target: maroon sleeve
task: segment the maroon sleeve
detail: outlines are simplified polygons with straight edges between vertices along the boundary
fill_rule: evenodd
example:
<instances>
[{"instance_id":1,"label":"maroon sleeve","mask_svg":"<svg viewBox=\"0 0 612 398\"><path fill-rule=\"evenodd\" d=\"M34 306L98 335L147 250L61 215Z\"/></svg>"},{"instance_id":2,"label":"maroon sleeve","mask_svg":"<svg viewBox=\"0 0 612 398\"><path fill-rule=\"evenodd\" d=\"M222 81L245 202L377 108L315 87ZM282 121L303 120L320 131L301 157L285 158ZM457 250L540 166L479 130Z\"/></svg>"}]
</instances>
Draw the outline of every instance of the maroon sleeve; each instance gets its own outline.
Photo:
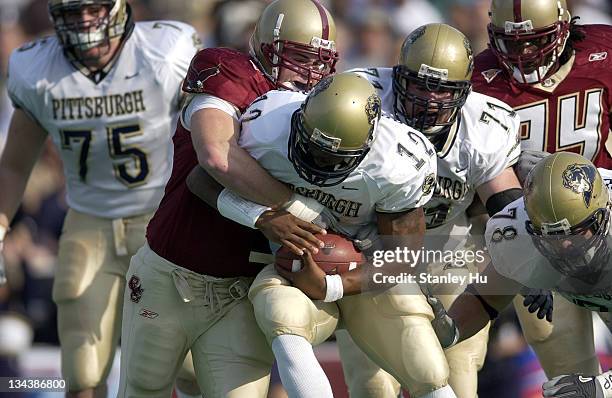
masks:
<instances>
[{"instance_id":1,"label":"maroon sleeve","mask_svg":"<svg viewBox=\"0 0 612 398\"><path fill-rule=\"evenodd\" d=\"M273 85L262 72L258 70L248 55L228 48L209 48L199 51L192 60L182 88L186 93L204 93L216 96L233 104L243 112L254 99L273 89Z\"/></svg>"}]
</instances>

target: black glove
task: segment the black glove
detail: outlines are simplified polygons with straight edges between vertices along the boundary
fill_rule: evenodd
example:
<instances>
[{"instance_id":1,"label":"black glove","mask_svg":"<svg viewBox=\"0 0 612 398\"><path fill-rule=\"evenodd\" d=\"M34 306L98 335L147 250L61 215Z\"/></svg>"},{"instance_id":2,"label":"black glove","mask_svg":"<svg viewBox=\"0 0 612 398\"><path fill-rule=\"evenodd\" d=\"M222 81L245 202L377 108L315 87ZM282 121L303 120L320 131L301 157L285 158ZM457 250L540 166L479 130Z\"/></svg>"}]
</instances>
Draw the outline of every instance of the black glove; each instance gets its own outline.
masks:
<instances>
[{"instance_id":1,"label":"black glove","mask_svg":"<svg viewBox=\"0 0 612 398\"><path fill-rule=\"evenodd\" d=\"M528 308L529 313L535 313L537 310L537 316L540 320L546 317L547 321L552 322L553 308L553 297L551 291L540 289L530 289L529 291L523 294L524 298L523 305Z\"/></svg>"},{"instance_id":2,"label":"black glove","mask_svg":"<svg viewBox=\"0 0 612 398\"><path fill-rule=\"evenodd\" d=\"M459 331L454 321L447 313L444 307L439 299L430 295L426 295L427 300L434 314L434 318L431 322L433 328L443 349L449 348L457 344L459 337Z\"/></svg>"},{"instance_id":3,"label":"black glove","mask_svg":"<svg viewBox=\"0 0 612 398\"><path fill-rule=\"evenodd\" d=\"M563 398L567 397L576 398L604 398L602 387L595 377L585 376L576 374L559 376L543 384L543 397Z\"/></svg>"}]
</instances>

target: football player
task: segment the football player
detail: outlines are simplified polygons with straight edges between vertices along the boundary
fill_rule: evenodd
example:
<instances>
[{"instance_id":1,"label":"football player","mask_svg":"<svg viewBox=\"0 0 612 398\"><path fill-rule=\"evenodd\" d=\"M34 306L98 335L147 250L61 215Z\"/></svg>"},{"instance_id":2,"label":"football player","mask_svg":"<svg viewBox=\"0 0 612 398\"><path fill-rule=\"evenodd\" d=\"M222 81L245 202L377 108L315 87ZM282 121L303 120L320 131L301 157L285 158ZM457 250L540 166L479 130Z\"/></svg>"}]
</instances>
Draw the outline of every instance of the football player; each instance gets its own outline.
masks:
<instances>
[{"instance_id":1,"label":"football player","mask_svg":"<svg viewBox=\"0 0 612 398\"><path fill-rule=\"evenodd\" d=\"M332 71L337 58L335 47L335 26L330 13L315 0L277 0L267 6L260 17L251 40L252 54L246 54L226 48L203 49L193 58L182 89L191 95L181 114L174 138L174 162L171 176L161 203L147 229L147 242L133 258L127 279L122 335L124 343L119 396L168 397L173 376L188 349L192 349L199 384L205 397L266 397L273 355L255 321L252 306L246 296L250 283L261 268L257 264L262 252L269 252L268 243L260 233L227 220L187 190L186 176L199 164L232 174L257 163L245 152L246 163L237 144L238 117L253 100L274 88L307 88ZM306 232L321 232L321 228L302 222ZM289 202L291 209L304 205L298 200ZM231 160L229 169L220 164L226 156ZM293 216L283 210L283 215L269 222ZM234 161L241 162L237 170Z\"/></svg>"},{"instance_id":2,"label":"football player","mask_svg":"<svg viewBox=\"0 0 612 398\"><path fill-rule=\"evenodd\" d=\"M4 236L20 202L27 180L46 139L49 135L62 156L67 185L68 212L59 245L59 255L53 289L53 299L58 308L58 324L62 361L62 375L67 381L68 397L106 397L106 382L119 338L125 276L130 258L143 243L145 226L160 200L171 168L171 124L176 116L181 98L180 86L191 59L200 45L197 34L191 26L175 21L134 22L130 8L124 0L49 0L48 8L57 35L33 41L12 52L9 62L8 92L16 109L9 128L7 144L0 163L0 240Z\"/></svg>"},{"instance_id":3,"label":"football player","mask_svg":"<svg viewBox=\"0 0 612 398\"><path fill-rule=\"evenodd\" d=\"M308 90L323 77L334 72L338 56L335 42L336 30L332 15L316 0L283 0L274 2L263 11L250 41L250 56L229 49L212 49L201 52L193 61L185 90L197 94L187 109L183 120L199 133L192 135L200 165L221 184L244 195L248 199L277 208L289 209L295 213L305 199L295 195L263 170L251 156L237 145L240 128L237 122L241 112L255 98L273 87L291 90ZM303 247L315 252L322 243L309 232L324 232L314 225L303 222L282 210L275 218L268 217L266 225L280 226L286 233L273 238L298 253ZM220 93L220 82L227 80L228 75L235 82ZM255 76L243 82L241 80L250 76Z\"/></svg>"},{"instance_id":4,"label":"football player","mask_svg":"<svg viewBox=\"0 0 612 398\"><path fill-rule=\"evenodd\" d=\"M497 98L509 104L521 118L521 145L524 150L547 151L551 153L562 151L572 151L587 157L599 167L612 168L612 159L605 147L610 129L610 117L612 97L610 69L612 62L609 52L612 27L604 25L578 25L575 18L571 18L565 0L491 0L489 31L489 48L475 58L474 90ZM555 302L557 316L552 324L529 315L520 304L515 305L526 338L535 350L548 377L575 372L596 373L599 368L591 338L585 340L574 331L580 330L587 335L592 334L591 313L572 305L561 296Z\"/></svg>"},{"instance_id":5,"label":"football player","mask_svg":"<svg viewBox=\"0 0 612 398\"><path fill-rule=\"evenodd\" d=\"M484 273L488 280L486 284L472 285L452 305L447 316L442 306L437 304L436 330L444 341L461 340L475 333L512 301L514 295L523 287L553 290L575 305L590 311L597 311L612 332L612 320L609 315L612 304L612 291L610 287L612 238L610 228L611 197L606 184L612 184L612 171L597 168L587 159L575 153L559 152L541 160L528 175L523 190L524 196L511 203L488 221L485 237L492 261ZM612 371L595 377L588 377L589 373L558 376L544 384L544 397L604 398L612 396ZM539 316L545 316L550 321L552 313L552 300L533 304L539 308ZM593 338L592 333L580 330L584 338ZM564 316L555 310L554 316ZM562 347L566 350L576 347Z\"/></svg>"},{"instance_id":6,"label":"football player","mask_svg":"<svg viewBox=\"0 0 612 398\"><path fill-rule=\"evenodd\" d=\"M509 106L494 98L471 91L470 80L473 68L473 53L468 39L459 31L447 25L436 23L419 27L406 38L402 47L398 64L393 68L375 68L356 70L376 87L382 98L383 110L392 113L402 122L422 132L435 145L438 167L437 185L432 198L424 207L427 226L427 236L440 247L464 250L471 227L466 210L477 194L491 216L521 195L520 186L512 168L520 153L518 133L519 119ZM472 338L445 351L450 369L449 383L458 397L472 398L477 396L477 374L485 359L488 331L488 327ZM389 397L389 386L395 384L383 373L370 368L371 362L364 357L362 361L343 361L351 396L361 396L359 392L370 391L367 396ZM431 288L447 309L464 287L453 294L448 293L453 289L439 285ZM341 355L356 358L357 354L351 351L350 343L344 341L346 335L338 334ZM431 264L428 270L435 274L444 274L455 270Z\"/></svg>"},{"instance_id":7,"label":"football player","mask_svg":"<svg viewBox=\"0 0 612 398\"><path fill-rule=\"evenodd\" d=\"M419 133L385 116L377 123L380 99L366 79L351 72L326 78L320 82L306 98L300 93L271 92L255 101L242 118L242 131L239 144L250 152L265 169L297 191L320 201L337 220L333 228L351 237L359 236L360 230L377 228L380 233L418 241L425 226L421 206L431 195L435 181L435 153L430 143ZM258 323L271 345L278 363L282 381L292 397L330 397L331 390L312 351L312 345L322 342L335 330L340 312L345 327L359 345L383 368L390 372L416 397L455 396L447 384L448 368L438 340L432 338L426 301L416 285L409 286L410 293L402 294L393 289L382 293L360 293L368 278L361 268L342 275L326 276L313 260L309 252L305 251L305 267L295 274L269 265L258 275L249 292ZM428 356L428 367L420 366L416 358ZM214 206L216 193L209 198L202 190L202 197ZM407 333L420 339L400 338ZM306 384L303 375L309 375Z\"/></svg>"}]
</instances>

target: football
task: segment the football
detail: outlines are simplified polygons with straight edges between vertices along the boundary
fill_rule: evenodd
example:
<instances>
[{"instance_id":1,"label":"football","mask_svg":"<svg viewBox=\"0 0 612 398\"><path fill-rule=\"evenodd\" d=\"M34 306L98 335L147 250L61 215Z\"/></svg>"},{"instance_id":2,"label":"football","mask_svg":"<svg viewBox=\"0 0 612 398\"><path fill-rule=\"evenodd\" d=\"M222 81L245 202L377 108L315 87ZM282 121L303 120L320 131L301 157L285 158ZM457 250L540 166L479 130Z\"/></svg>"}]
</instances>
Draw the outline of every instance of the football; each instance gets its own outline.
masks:
<instances>
[{"instance_id":1,"label":"football","mask_svg":"<svg viewBox=\"0 0 612 398\"><path fill-rule=\"evenodd\" d=\"M365 256L354 247L352 241L340 235L332 233L324 235L315 235L318 239L322 240L325 244L313 258L320 268L324 270L327 274L341 274L356 268L366 262ZM285 269L294 272L299 271L302 267L302 263L301 258L283 246L277 252L275 258L276 264Z\"/></svg>"}]
</instances>

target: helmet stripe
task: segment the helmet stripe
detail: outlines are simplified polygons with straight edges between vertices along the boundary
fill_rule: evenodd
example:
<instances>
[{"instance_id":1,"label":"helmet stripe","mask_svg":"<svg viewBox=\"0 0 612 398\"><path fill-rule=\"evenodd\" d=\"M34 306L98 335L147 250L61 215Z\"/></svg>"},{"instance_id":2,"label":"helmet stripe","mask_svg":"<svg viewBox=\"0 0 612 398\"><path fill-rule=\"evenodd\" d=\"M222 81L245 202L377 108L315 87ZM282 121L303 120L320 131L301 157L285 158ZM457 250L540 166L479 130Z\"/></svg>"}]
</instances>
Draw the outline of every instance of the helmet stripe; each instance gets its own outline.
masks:
<instances>
[{"instance_id":1,"label":"helmet stripe","mask_svg":"<svg viewBox=\"0 0 612 398\"><path fill-rule=\"evenodd\" d=\"M322 26L322 36L321 38L325 40L329 40L329 24L327 14L325 8L320 4L318 0L311 0L317 8L319 12L321 18Z\"/></svg>"},{"instance_id":2,"label":"helmet stripe","mask_svg":"<svg viewBox=\"0 0 612 398\"><path fill-rule=\"evenodd\" d=\"M521 7L522 0L514 0L513 2L513 6L514 22L522 22Z\"/></svg>"}]
</instances>

